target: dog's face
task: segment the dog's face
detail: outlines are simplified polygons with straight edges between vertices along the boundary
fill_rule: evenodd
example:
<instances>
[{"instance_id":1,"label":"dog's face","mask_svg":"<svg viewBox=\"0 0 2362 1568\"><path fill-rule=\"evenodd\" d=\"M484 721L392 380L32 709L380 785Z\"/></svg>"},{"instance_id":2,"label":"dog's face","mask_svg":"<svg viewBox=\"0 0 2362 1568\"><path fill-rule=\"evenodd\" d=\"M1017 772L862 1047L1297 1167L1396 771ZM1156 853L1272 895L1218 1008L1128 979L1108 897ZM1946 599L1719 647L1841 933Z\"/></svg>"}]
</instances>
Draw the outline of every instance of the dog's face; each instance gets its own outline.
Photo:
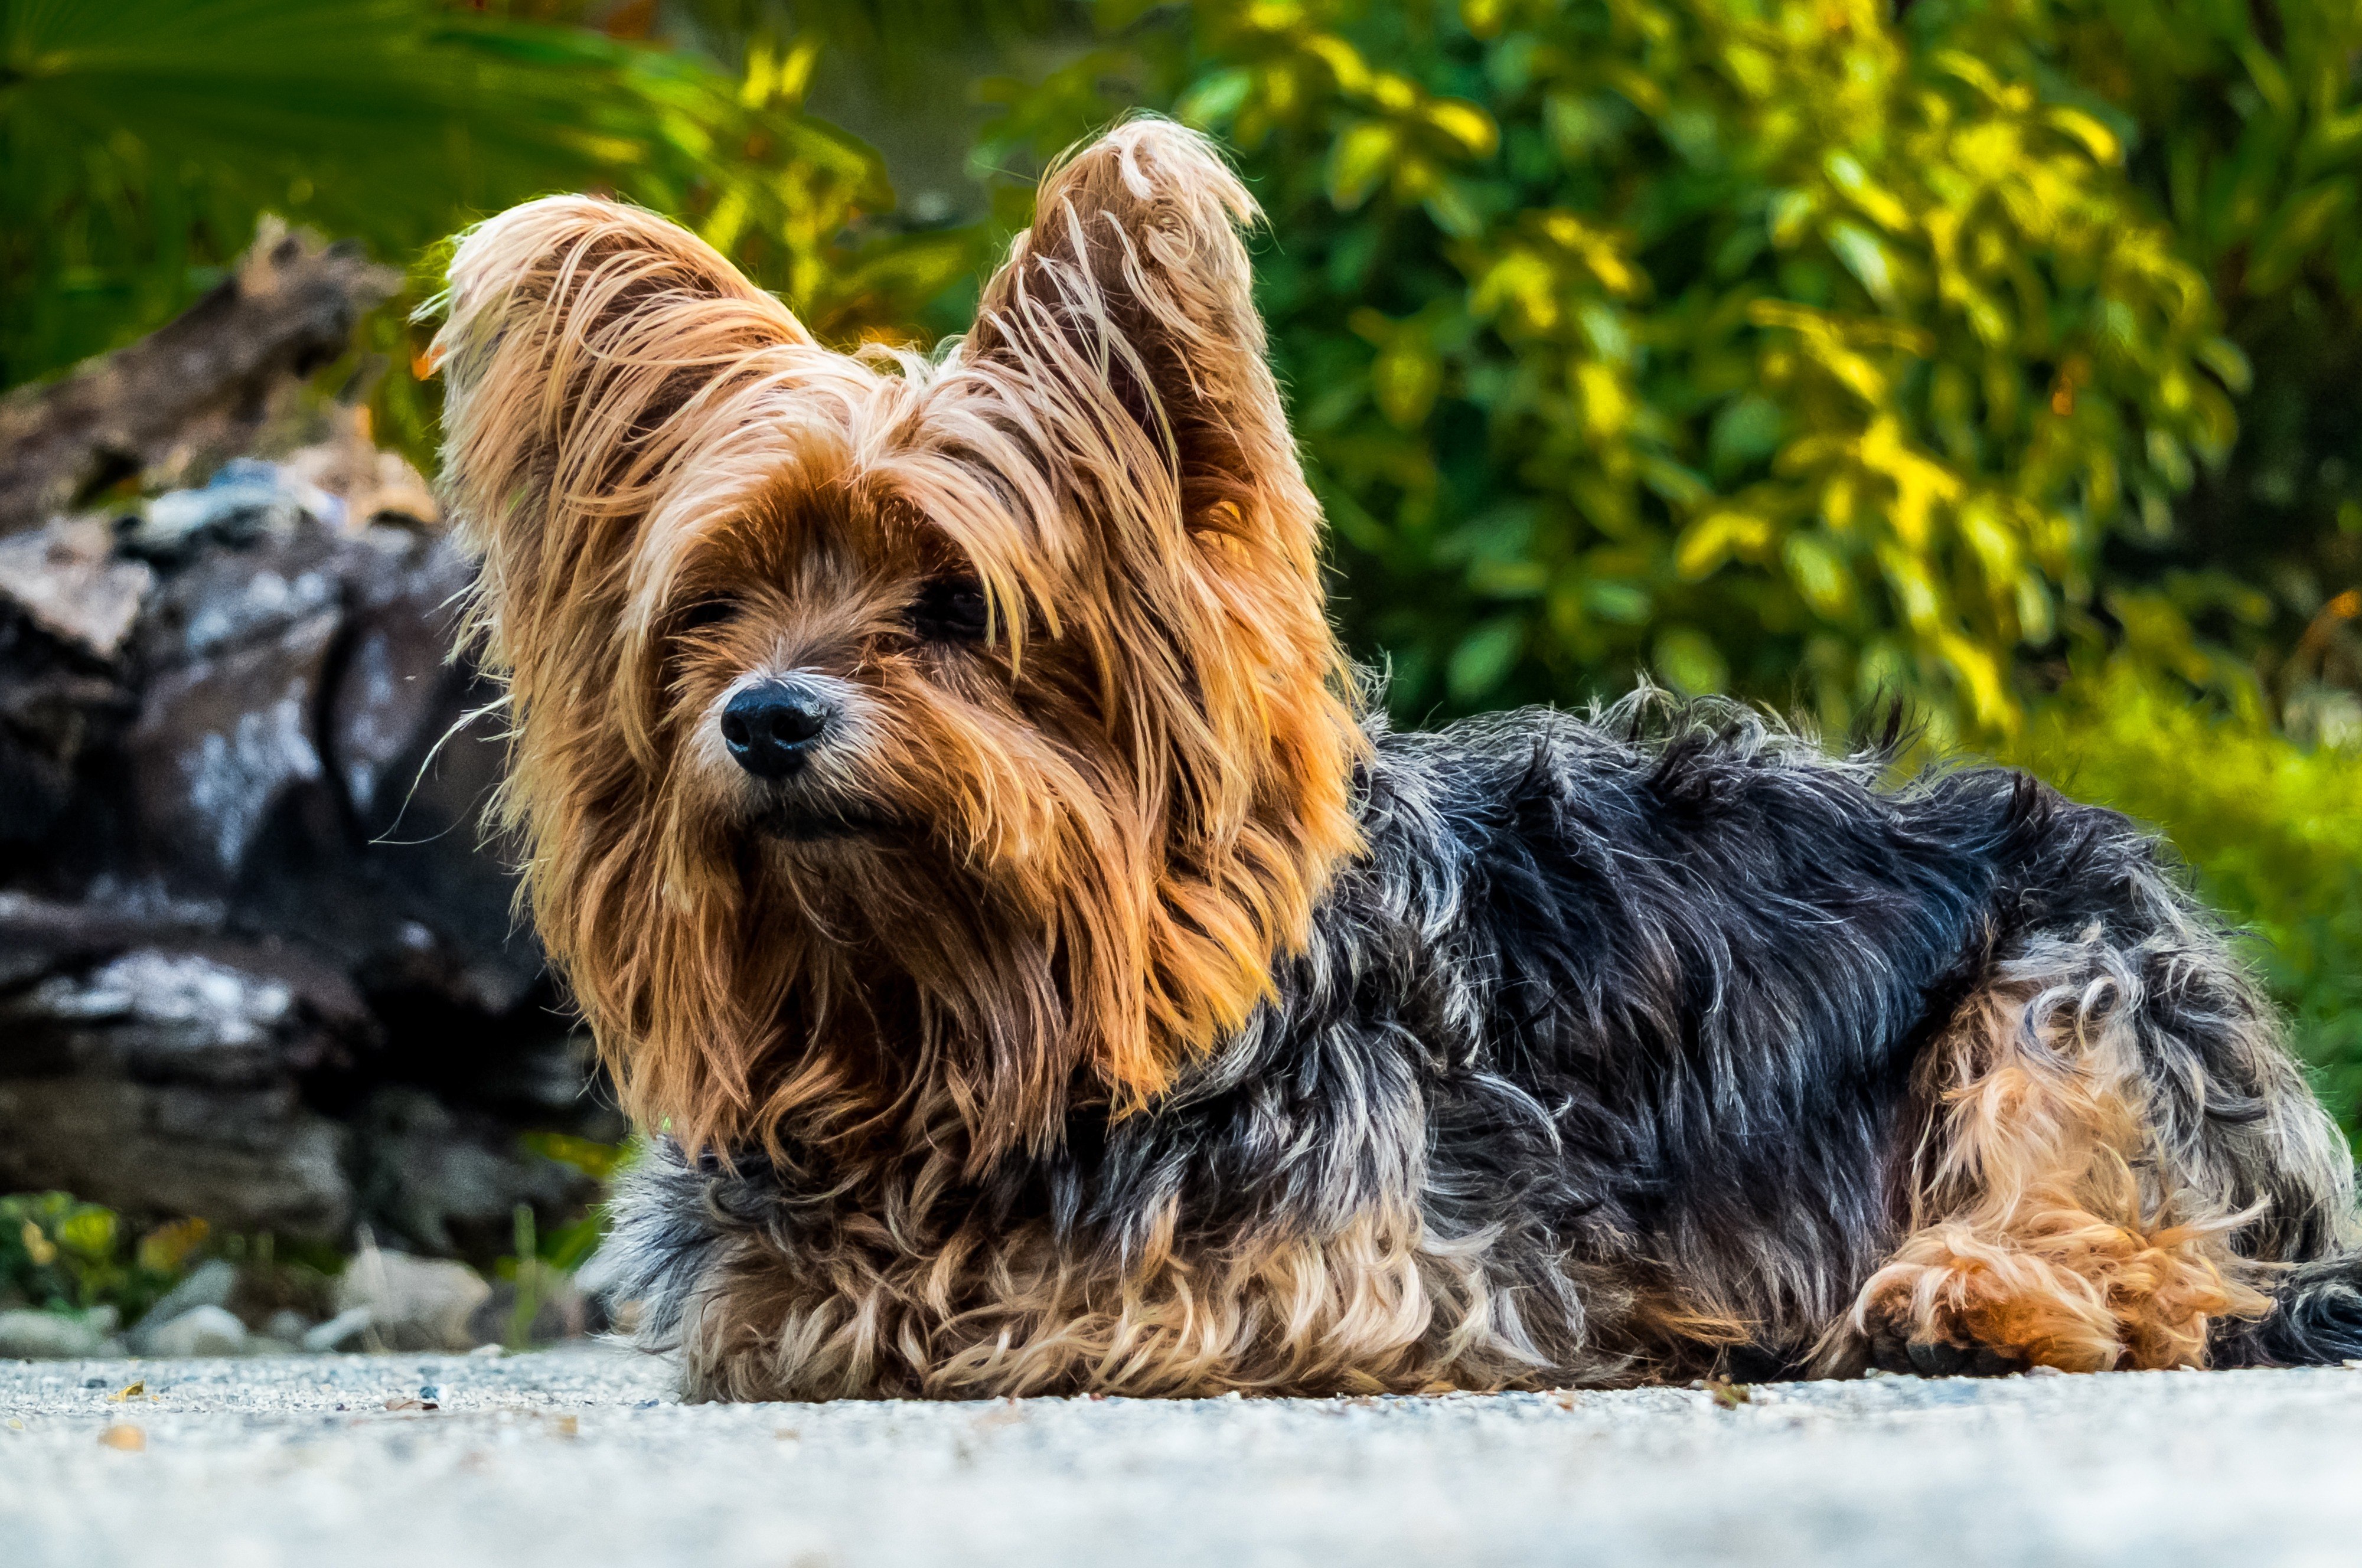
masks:
<instances>
[{"instance_id":1,"label":"dog's face","mask_svg":"<svg viewBox=\"0 0 2362 1568\"><path fill-rule=\"evenodd\" d=\"M1267 366L1236 226L1253 212L1243 189L1202 142L1169 124L1135 121L1076 156L1045 180L1035 225L987 290L975 330L941 359L833 354L693 237L651 215L592 200L552 199L504 214L465 239L450 271L447 480L485 567L478 624L515 710L509 812L525 830L535 916L638 1112L693 1143L877 1134L883 1119L961 1124L977 1153L1054 1139L1077 1095L1131 1107L1155 1094L1185 1056L1242 1023L1356 834L1346 791L1360 734L1319 598L1317 510L1302 480Z\"/></svg>"}]
</instances>

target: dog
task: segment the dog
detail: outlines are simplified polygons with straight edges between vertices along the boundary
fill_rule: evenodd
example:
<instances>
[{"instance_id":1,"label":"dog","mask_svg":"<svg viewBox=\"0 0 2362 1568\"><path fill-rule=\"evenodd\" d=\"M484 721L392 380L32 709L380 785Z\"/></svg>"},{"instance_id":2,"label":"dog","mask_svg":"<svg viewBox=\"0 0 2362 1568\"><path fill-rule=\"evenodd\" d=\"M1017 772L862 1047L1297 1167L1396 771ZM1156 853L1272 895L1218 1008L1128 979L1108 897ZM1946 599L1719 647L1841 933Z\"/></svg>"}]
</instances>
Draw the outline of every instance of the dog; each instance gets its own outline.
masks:
<instances>
[{"instance_id":1,"label":"dog","mask_svg":"<svg viewBox=\"0 0 2362 1568\"><path fill-rule=\"evenodd\" d=\"M513 734L504 795L535 924L651 1147L617 1192L602 1265L695 1398L1396 1392L1783 1376L2319 1363L2362 1355L2351 1158L2224 937L2150 835L2013 771L1957 765L1896 783L1892 745L1838 758L1742 705L1640 694L1603 712L1522 711L1414 734L1387 727L1326 619L1319 509L1299 466L1250 292L1251 195L1205 139L1141 117L1062 160L964 337L937 353L832 351L690 233L627 204L553 196L488 220L456 247L434 352L446 381L446 488L480 568L470 635L506 688Z\"/></svg>"}]
</instances>

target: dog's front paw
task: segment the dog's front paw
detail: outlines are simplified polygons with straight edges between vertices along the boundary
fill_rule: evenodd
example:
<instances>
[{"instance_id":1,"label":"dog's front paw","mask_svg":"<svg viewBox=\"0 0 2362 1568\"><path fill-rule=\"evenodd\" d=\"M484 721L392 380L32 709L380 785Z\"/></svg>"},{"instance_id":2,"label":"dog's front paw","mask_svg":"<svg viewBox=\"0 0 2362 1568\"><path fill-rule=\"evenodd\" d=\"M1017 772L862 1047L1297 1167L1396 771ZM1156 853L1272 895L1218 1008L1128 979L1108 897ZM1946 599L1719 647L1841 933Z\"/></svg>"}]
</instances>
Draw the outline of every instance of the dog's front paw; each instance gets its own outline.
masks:
<instances>
[{"instance_id":1,"label":"dog's front paw","mask_svg":"<svg viewBox=\"0 0 2362 1568\"><path fill-rule=\"evenodd\" d=\"M1926 1376L1998 1376L2024 1371L2036 1360L2025 1347L1985 1338L1993 1326L1971 1321L1971 1316L1938 1300L1922 1309L1914 1278L1874 1282L1859 1312L1869 1365L1891 1373Z\"/></svg>"},{"instance_id":2,"label":"dog's front paw","mask_svg":"<svg viewBox=\"0 0 2362 1568\"><path fill-rule=\"evenodd\" d=\"M1891 1331L1872 1334L1870 1343L1870 1364L1883 1371L1929 1377L1965 1376L1999 1376L2025 1371L2031 1363L2016 1353L1981 1344L1913 1339L1904 1334Z\"/></svg>"}]
</instances>

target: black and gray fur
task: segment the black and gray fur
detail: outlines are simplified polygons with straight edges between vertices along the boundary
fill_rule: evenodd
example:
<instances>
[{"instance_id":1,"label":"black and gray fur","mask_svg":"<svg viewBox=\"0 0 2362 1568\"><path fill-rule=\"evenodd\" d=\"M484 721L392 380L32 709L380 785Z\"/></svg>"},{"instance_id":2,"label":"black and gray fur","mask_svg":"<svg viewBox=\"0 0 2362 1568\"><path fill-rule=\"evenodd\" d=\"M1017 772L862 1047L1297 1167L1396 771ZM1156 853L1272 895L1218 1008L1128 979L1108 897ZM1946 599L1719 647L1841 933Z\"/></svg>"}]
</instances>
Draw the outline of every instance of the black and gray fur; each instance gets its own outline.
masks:
<instances>
[{"instance_id":1,"label":"black and gray fur","mask_svg":"<svg viewBox=\"0 0 2362 1568\"><path fill-rule=\"evenodd\" d=\"M1359 793L1369 853L1337 877L1308 951L1280 966L1275 999L1152 1112L1114 1121L1085 1105L1050 1154L1012 1157L933 1199L922 1227L1048 1225L1061 1247L1120 1274L1171 1198L1184 1251L1249 1234L1325 1233L1395 1199L1414 1204L1433 1248L1482 1260L1495 1382L1545 1383L1801 1371L1902 1235L1913 1144L1927 1123L1915 1067L1965 997L2032 953L2082 953L2120 973L2136 1028L2156 1158L2242 1219L2234 1245L2245 1256L2290 1263L2267 1320L2217 1326L2217 1363L2319 1363L2362 1355L2362 1265L2352 1247L2353 1176L2345 1143L2278 1043L2275 1023L2151 838L2125 820L1995 767L1937 771L1887 789L1891 748L1840 761L1730 704L1674 705L1646 694L1589 719L1534 710L1413 734L1375 728ZM625 1183L602 1270L652 1344L671 1342L751 1254L789 1271L835 1256L878 1195L801 1157L687 1164L662 1144ZM1750 1324L1746 1343L1682 1333L1683 1304ZM911 1391L884 1369L864 1391Z\"/></svg>"}]
</instances>

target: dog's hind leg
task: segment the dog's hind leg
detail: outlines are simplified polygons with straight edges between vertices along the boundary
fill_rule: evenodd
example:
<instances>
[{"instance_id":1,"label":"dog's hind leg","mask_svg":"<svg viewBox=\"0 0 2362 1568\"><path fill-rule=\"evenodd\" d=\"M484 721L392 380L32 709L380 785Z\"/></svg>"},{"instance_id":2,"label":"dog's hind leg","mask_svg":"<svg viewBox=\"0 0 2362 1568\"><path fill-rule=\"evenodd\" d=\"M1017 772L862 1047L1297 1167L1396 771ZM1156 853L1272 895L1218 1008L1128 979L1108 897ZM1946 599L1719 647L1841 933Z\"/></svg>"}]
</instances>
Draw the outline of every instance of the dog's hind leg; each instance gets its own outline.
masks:
<instances>
[{"instance_id":1,"label":"dog's hind leg","mask_svg":"<svg viewBox=\"0 0 2362 1568\"><path fill-rule=\"evenodd\" d=\"M1904 1240L1824 1342L1820 1364L1830 1372L1868 1364L1927 1373L2001 1370L2034 1364L2074 1371L2206 1364L2212 1340L2245 1345L2271 1309L2277 1263L2328 1253L2352 1203L2343 1145L2277 1040L2270 1015L2212 934L2183 921L2178 900L2160 891L2148 937L2121 945L2096 926L2076 939L2034 938L1995 966L1919 1060L1920 1137L1903 1157L1908 1215Z\"/></svg>"}]
</instances>

